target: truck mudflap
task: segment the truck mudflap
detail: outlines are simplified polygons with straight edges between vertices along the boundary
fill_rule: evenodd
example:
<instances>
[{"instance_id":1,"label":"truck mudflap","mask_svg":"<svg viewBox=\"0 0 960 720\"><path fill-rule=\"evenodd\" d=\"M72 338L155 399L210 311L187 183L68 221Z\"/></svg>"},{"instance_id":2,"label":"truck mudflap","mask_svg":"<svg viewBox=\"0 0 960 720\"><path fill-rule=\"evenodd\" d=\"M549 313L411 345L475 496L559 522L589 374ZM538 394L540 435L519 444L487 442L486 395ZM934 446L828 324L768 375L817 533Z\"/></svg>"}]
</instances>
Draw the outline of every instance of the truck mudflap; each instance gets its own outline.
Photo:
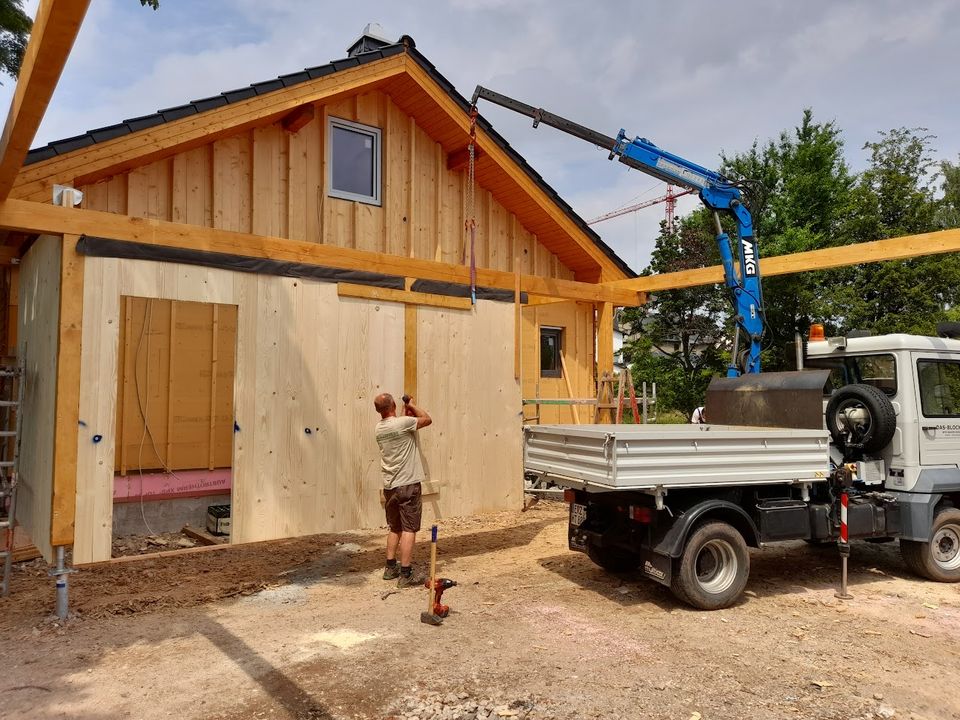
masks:
<instances>
[{"instance_id":1,"label":"truck mudflap","mask_svg":"<svg viewBox=\"0 0 960 720\"><path fill-rule=\"evenodd\" d=\"M588 554L591 547L601 549L610 546L627 550L636 556L638 563L637 568L646 576L666 586L670 586L672 579L672 559L668 556L649 548L639 548L611 541L609 537L601 533L570 526L568 546L571 550Z\"/></svg>"}]
</instances>

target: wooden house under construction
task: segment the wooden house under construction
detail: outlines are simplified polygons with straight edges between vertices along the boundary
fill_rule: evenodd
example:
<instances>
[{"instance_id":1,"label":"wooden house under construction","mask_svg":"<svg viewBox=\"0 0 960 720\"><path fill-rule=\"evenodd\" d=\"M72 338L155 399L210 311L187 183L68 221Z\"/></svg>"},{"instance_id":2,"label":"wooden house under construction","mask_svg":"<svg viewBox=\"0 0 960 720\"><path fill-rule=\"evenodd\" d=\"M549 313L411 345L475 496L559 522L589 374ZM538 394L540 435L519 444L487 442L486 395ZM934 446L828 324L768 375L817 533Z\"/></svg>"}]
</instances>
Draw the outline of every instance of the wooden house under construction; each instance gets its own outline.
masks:
<instances>
[{"instance_id":1,"label":"wooden house under construction","mask_svg":"<svg viewBox=\"0 0 960 720\"><path fill-rule=\"evenodd\" d=\"M48 561L58 546L72 546L75 564L110 558L116 507L132 499L149 522L159 504L190 496L230 495L233 543L382 525L373 398L378 392L411 393L436 421L420 438L429 477L423 502L429 519L519 507L522 499L521 425L535 410L521 399L594 396L596 371L612 366L612 307L637 304L637 292L604 284L633 274L483 118L477 126L475 186L468 174L469 104L405 36L395 44L365 34L342 60L92 131L30 151L4 205L4 228L20 262L11 269L7 336L27 370L18 517ZM469 237L463 229L470 216L476 218L477 303L470 304ZM571 421L570 407L541 406L540 422Z\"/></svg>"}]
</instances>

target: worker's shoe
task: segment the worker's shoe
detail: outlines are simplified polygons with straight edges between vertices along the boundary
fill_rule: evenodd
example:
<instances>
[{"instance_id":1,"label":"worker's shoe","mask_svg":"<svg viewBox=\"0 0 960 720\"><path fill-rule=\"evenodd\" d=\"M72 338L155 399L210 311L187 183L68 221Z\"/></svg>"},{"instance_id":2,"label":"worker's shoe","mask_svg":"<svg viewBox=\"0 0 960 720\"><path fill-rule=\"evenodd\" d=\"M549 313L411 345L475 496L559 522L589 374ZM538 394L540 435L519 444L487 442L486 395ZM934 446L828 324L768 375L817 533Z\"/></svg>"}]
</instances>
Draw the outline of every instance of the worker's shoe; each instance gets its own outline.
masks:
<instances>
[{"instance_id":1,"label":"worker's shoe","mask_svg":"<svg viewBox=\"0 0 960 720\"><path fill-rule=\"evenodd\" d=\"M400 575L397 584L398 588L404 588L425 585L426 577L422 574L415 571L408 575Z\"/></svg>"},{"instance_id":2,"label":"worker's shoe","mask_svg":"<svg viewBox=\"0 0 960 720\"><path fill-rule=\"evenodd\" d=\"M384 569L383 576L383 580L392 580L397 579L400 575L400 567L398 563L393 565L386 565Z\"/></svg>"}]
</instances>

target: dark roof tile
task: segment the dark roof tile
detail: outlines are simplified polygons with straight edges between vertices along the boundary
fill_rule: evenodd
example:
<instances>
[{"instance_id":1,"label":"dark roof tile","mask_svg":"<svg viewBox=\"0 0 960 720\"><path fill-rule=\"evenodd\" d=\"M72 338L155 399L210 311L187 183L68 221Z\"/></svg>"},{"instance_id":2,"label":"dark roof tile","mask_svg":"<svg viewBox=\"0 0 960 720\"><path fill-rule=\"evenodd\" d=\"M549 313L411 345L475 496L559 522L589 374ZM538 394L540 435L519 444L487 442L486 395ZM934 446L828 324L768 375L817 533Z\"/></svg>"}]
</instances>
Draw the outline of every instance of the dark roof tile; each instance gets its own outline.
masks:
<instances>
[{"instance_id":1,"label":"dark roof tile","mask_svg":"<svg viewBox=\"0 0 960 720\"><path fill-rule=\"evenodd\" d=\"M120 123L115 125L105 127L89 131L89 135L93 138L94 142L103 142L129 134L131 131L129 126L125 123Z\"/></svg>"},{"instance_id":2,"label":"dark roof tile","mask_svg":"<svg viewBox=\"0 0 960 720\"><path fill-rule=\"evenodd\" d=\"M147 115L125 120L124 123L130 127L131 132L135 132L157 126L165 122L163 116L158 113Z\"/></svg>"},{"instance_id":3,"label":"dark roof tile","mask_svg":"<svg viewBox=\"0 0 960 720\"><path fill-rule=\"evenodd\" d=\"M279 79L283 84L284 87L288 87L308 81L310 77L306 70L294 73L279 76Z\"/></svg>"},{"instance_id":4,"label":"dark roof tile","mask_svg":"<svg viewBox=\"0 0 960 720\"><path fill-rule=\"evenodd\" d=\"M232 103L248 99L257 95L257 92L255 88L251 86L246 87L224 92L223 95L228 103Z\"/></svg>"},{"instance_id":5,"label":"dark roof tile","mask_svg":"<svg viewBox=\"0 0 960 720\"><path fill-rule=\"evenodd\" d=\"M56 150L57 154L63 154L86 147L95 143L94 138L88 133L61 140L52 143Z\"/></svg>"},{"instance_id":6,"label":"dark roof tile","mask_svg":"<svg viewBox=\"0 0 960 720\"><path fill-rule=\"evenodd\" d=\"M191 104L188 104L160 110L157 113L163 116L164 122L169 122L196 114L198 111L195 105Z\"/></svg>"},{"instance_id":7,"label":"dark roof tile","mask_svg":"<svg viewBox=\"0 0 960 720\"><path fill-rule=\"evenodd\" d=\"M251 86L255 91L257 95L263 95L283 88L284 86L283 82L278 79L255 83Z\"/></svg>"},{"instance_id":8,"label":"dark roof tile","mask_svg":"<svg viewBox=\"0 0 960 720\"><path fill-rule=\"evenodd\" d=\"M197 108L197 112L203 112L221 107L229 102L223 94L192 101L192 104Z\"/></svg>"}]
</instances>

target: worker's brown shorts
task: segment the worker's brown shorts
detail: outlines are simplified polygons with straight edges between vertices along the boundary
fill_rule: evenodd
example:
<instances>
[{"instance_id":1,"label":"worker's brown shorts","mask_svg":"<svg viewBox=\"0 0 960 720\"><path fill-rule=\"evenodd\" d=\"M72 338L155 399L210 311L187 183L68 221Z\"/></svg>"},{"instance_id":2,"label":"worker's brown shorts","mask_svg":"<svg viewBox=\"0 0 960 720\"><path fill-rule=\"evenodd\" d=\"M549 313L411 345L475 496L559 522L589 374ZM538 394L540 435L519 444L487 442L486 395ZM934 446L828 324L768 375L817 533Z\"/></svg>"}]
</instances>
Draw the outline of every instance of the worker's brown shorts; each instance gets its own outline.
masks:
<instances>
[{"instance_id":1,"label":"worker's brown shorts","mask_svg":"<svg viewBox=\"0 0 960 720\"><path fill-rule=\"evenodd\" d=\"M421 483L415 483L384 491L386 520L391 532L400 533L401 531L416 532L420 530L422 510L421 495Z\"/></svg>"}]
</instances>

